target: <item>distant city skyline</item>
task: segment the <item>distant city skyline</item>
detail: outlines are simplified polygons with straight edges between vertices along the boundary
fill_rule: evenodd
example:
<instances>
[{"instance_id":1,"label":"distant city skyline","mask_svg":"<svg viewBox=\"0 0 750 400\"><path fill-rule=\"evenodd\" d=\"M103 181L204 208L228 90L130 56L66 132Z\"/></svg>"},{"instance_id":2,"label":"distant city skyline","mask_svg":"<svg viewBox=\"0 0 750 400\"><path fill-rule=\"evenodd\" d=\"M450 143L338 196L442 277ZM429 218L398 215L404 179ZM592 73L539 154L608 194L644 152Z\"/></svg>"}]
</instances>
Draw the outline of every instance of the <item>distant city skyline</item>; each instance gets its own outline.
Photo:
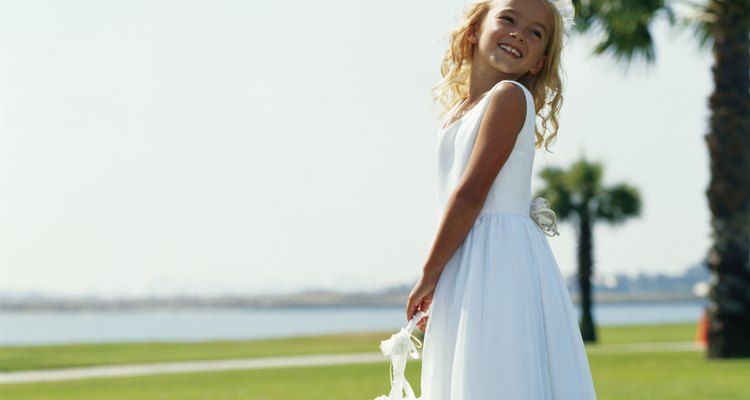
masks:
<instances>
[{"instance_id":1,"label":"distant city skyline","mask_svg":"<svg viewBox=\"0 0 750 400\"><path fill-rule=\"evenodd\" d=\"M160 0L151 2L102 3L78 2L5 2L0 20L0 293L45 293L55 295L134 296L153 294L288 293L306 289L371 290L417 280L436 228L435 135L440 122L429 91L439 80L439 66L447 40L465 2L427 4L389 1L368 4L340 1L242 3L223 1L202 4ZM708 154L703 136L707 131L711 57L688 33L676 34L661 21L654 26L657 62L651 67L636 62L627 74L607 58L590 57L594 37L571 36L563 56L566 86L559 135L550 155L537 151L532 188L540 187L539 171L546 166L567 167L582 155L605 163L605 185L628 181L643 194L643 216L618 227L594 226L595 278L648 271L676 274L702 261L710 245L710 217L704 192L709 180ZM548 239L564 276L576 270L576 234L568 223L559 224L561 236Z\"/></svg>"}]
</instances>

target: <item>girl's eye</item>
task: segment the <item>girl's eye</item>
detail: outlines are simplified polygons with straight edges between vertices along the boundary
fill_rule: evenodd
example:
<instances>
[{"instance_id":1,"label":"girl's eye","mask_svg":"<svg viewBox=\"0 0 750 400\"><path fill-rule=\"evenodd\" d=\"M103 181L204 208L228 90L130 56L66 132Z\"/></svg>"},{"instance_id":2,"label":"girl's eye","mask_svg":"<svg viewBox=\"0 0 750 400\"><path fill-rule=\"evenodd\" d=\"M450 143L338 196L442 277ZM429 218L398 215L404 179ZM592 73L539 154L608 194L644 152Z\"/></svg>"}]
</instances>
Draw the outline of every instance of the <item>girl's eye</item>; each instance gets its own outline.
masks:
<instances>
[{"instance_id":1,"label":"girl's eye","mask_svg":"<svg viewBox=\"0 0 750 400\"><path fill-rule=\"evenodd\" d=\"M513 18L509 16L501 16L498 18L503 19L504 19L512 23L514 22ZM541 39L542 37L542 33L538 30L534 30L533 33L535 35L539 38Z\"/></svg>"}]
</instances>

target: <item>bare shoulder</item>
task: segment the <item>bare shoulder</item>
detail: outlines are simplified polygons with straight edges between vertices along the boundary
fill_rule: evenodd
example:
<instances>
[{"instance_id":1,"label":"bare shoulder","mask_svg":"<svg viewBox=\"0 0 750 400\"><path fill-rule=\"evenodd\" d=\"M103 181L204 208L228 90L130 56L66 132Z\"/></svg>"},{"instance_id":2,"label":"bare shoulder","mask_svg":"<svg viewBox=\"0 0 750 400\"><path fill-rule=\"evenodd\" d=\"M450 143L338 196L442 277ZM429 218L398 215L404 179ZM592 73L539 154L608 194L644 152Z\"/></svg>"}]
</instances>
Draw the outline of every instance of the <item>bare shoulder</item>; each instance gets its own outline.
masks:
<instances>
[{"instance_id":1,"label":"bare shoulder","mask_svg":"<svg viewBox=\"0 0 750 400\"><path fill-rule=\"evenodd\" d=\"M523 88L511 82L500 82L493 88L493 92L489 93L490 98L481 120L478 134L469 160L461 182L457 185L457 190L474 201L484 201L492 183L510 155L526 119L526 96Z\"/></svg>"},{"instance_id":2,"label":"bare shoulder","mask_svg":"<svg viewBox=\"0 0 750 400\"><path fill-rule=\"evenodd\" d=\"M526 118L526 95L523 89L516 84L508 81L504 81L497 84L490 96L489 102L482 118L481 125L487 128L486 131L495 132L503 131L505 133L518 134L522 128Z\"/></svg>"}]
</instances>

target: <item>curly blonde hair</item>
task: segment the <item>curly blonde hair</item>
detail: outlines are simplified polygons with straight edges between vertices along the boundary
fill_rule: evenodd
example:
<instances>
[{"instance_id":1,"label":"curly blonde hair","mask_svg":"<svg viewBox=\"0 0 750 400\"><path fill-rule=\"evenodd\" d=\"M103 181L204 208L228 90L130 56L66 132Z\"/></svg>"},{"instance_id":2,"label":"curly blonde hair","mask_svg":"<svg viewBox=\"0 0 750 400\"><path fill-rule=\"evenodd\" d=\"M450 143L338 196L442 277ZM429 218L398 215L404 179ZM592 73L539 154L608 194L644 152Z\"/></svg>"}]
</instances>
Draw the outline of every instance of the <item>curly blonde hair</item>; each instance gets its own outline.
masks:
<instances>
[{"instance_id":1,"label":"curly blonde hair","mask_svg":"<svg viewBox=\"0 0 750 400\"><path fill-rule=\"evenodd\" d=\"M525 86L533 96L536 116L541 120L541 126L535 126L535 148L539 148L544 144L546 150L550 153L549 147L556 139L558 127L558 115L563 101L561 73L563 73L561 65L561 53L563 45L563 20L556 8L546 0L538 0L547 7L553 16L554 23L550 30L548 43L545 52L546 58L542 70L535 75L528 72L519 78L518 82ZM467 98L472 58L475 46L466 39L467 33L471 27L478 28L491 8L494 0L482 0L469 5L465 10L462 21L459 26L449 32L449 45L442 62L440 71L443 78L440 83L433 87L433 97L435 101L439 100L446 108L440 115L440 119L456 105Z\"/></svg>"}]
</instances>

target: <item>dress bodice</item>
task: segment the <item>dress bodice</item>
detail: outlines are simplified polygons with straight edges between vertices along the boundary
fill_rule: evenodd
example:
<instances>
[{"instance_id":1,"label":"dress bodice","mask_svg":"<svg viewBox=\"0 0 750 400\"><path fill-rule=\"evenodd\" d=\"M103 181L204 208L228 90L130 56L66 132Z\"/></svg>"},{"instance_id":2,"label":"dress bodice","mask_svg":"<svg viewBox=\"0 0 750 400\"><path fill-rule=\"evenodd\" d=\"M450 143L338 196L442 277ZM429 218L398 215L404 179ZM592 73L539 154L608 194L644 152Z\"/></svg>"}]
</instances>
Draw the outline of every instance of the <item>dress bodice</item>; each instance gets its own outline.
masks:
<instances>
[{"instance_id":1,"label":"dress bodice","mask_svg":"<svg viewBox=\"0 0 750 400\"><path fill-rule=\"evenodd\" d=\"M508 81L521 86L526 96L526 119L510 155L494 180L479 215L490 213L507 212L528 216L530 214L532 169L535 153L535 109L532 95L522 84L508 79ZM441 218L450 197L460 180L467 165L475 143L481 121L493 91L499 85L500 81L474 106L459 119L448 126L439 130L437 143L438 199L437 208L438 218Z\"/></svg>"}]
</instances>

